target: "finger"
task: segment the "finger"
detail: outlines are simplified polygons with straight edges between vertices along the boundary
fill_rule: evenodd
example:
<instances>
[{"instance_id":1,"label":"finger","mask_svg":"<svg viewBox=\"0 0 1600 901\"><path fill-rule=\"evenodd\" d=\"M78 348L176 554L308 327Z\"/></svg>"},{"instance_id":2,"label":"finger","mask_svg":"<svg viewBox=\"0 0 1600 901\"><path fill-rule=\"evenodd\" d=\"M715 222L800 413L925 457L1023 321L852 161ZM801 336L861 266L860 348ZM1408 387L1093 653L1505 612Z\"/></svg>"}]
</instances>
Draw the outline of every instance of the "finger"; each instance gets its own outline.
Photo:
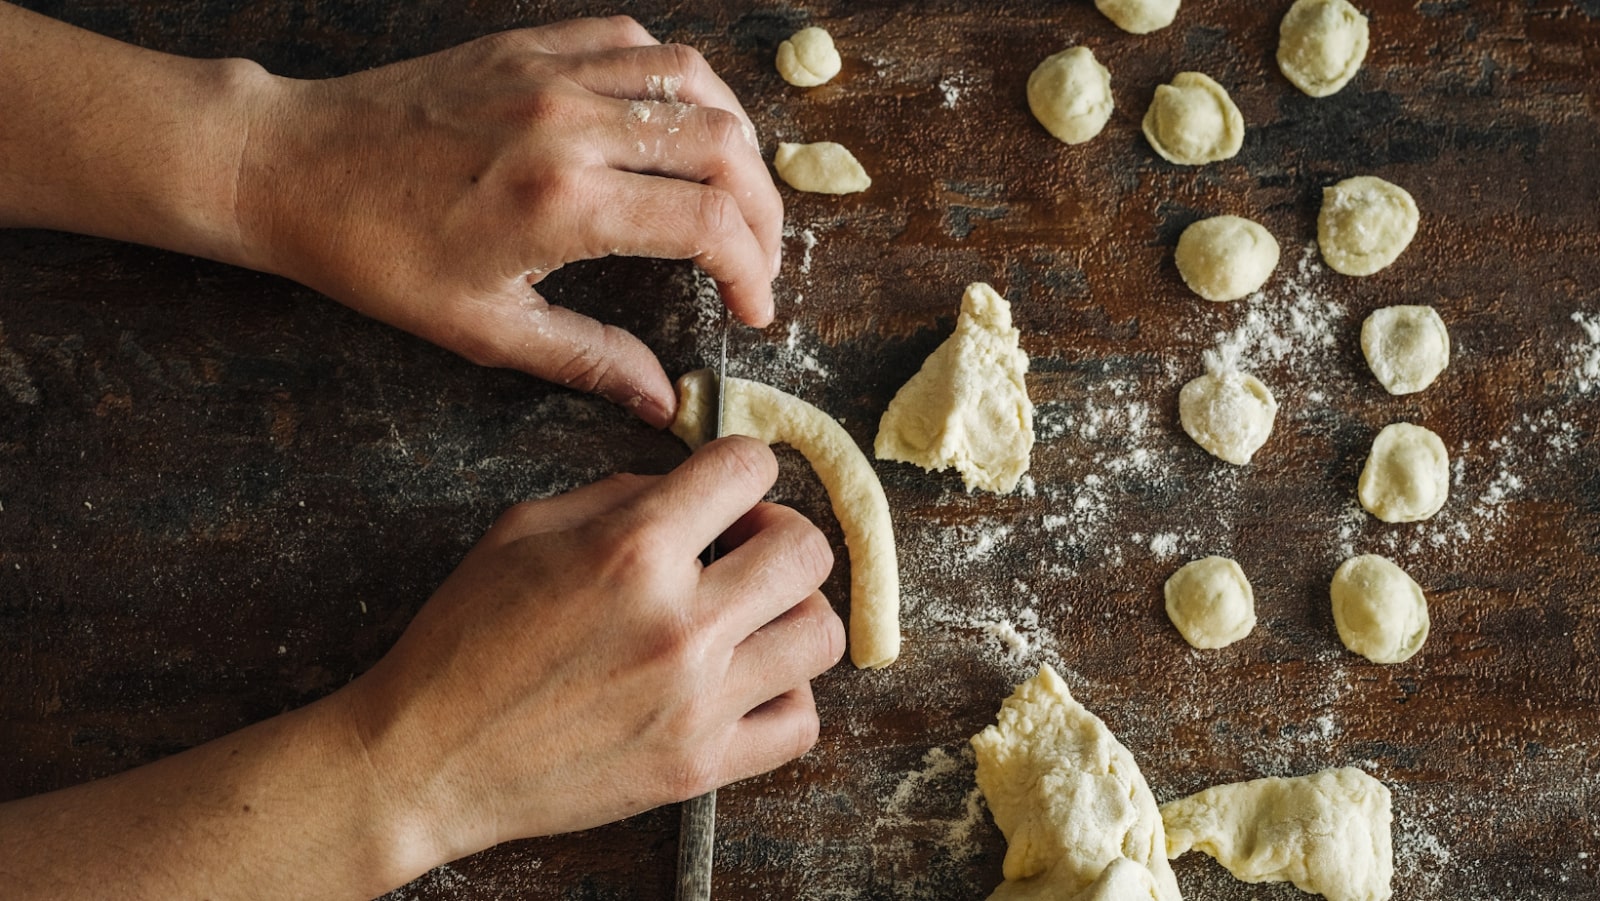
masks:
<instances>
[{"instance_id":1,"label":"finger","mask_svg":"<svg viewBox=\"0 0 1600 901\"><path fill-rule=\"evenodd\" d=\"M522 35L544 52L562 54L608 51L660 44L636 21L628 16L620 15L601 18L581 18L520 31Z\"/></svg>"},{"instance_id":2,"label":"finger","mask_svg":"<svg viewBox=\"0 0 1600 901\"><path fill-rule=\"evenodd\" d=\"M614 527L626 533L652 530L667 547L697 553L759 502L777 478L777 459L763 441L741 436L731 436L706 443L682 464L641 493L618 517Z\"/></svg>"},{"instance_id":3,"label":"finger","mask_svg":"<svg viewBox=\"0 0 1600 901\"><path fill-rule=\"evenodd\" d=\"M619 473L600 481L554 496L520 503L503 512L480 541L478 546L492 549L506 545L532 535L570 529L596 516L613 510L636 497L659 477Z\"/></svg>"},{"instance_id":4,"label":"finger","mask_svg":"<svg viewBox=\"0 0 1600 901\"><path fill-rule=\"evenodd\" d=\"M811 688L808 683L802 683L794 689L769 701L745 716L735 727L725 759L725 767L732 782L770 771L805 754L815 745L820 731L820 725Z\"/></svg>"},{"instance_id":5,"label":"finger","mask_svg":"<svg viewBox=\"0 0 1600 901\"><path fill-rule=\"evenodd\" d=\"M711 607L711 617L739 640L778 618L816 590L831 571L834 554L820 530L793 509L764 503L742 517L734 527L753 531L749 538L710 565L702 576L703 602Z\"/></svg>"},{"instance_id":6,"label":"finger","mask_svg":"<svg viewBox=\"0 0 1600 901\"><path fill-rule=\"evenodd\" d=\"M771 286L770 259L756 238L733 195L721 188L656 176L610 171L598 177L587 209L609 211L575 223L578 256L591 259L617 254L672 259L692 259L715 280L725 304L741 321L758 328L771 323L774 314Z\"/></svg>"},{"instance_id":7,"label":"finger","mask_svg":"<svg viewBox=\"0 0 1600 901\"><path fill-rule=\"evenodd\" d=\"M844 624L821 592L812 590L804 599L752 633L735 648L726 683L737 694L730 700L748 710L818 676L838 663L845 651L846 637Z\"/></svg>"},{"instance_id":8,"label":"finger","mask_svg":"<svg viewBox=\"0 0 1600 901\"><path fill-rule=\"evenodd\" d=\"M759 142L753 123L732 89L718 76L699 52L683 44L666 44L594 54L585 58L572 70L569 77L582 86L595 93L627 100L666 101L720 110L733 114L739 126L737 134L751 154L766 189L776 197L777 192L760 157ZM772 277L777 277L781 249L781 199L777 199L775 219L751 222L763 247L768 251ZM771 202L752 195L765 205Z\"/></svg>"},{"instance_id":9,"label":"finger","mask_svg":"<svg viewBox=\"0 0 1600 901\"><path fill-rule=\"evenodd\" d=\"M596 393L630 410L658 429L670 424L676 409L676 395L656 356L631 333L563 307L547 304L534 292L533 303L514 302L487 306L492 323L483 333L491 335L488 348L480 348L472 358L482 364L515 369L582 391Z\"/></svg>"},{"instance_id":10,"label":"finger","mask_svg":"<svg viewBox=\"0 0 1600 901\"><path fill-rule=\"evenodd\" d=\"M783 203L766 164L755 147L747 141L742 120L726 110L710 106L615 100L616 120L626 126L615 131L603 150L608 166L626 171L668 176L720 187L733 196L758 242L769 255L769 265L774 267L781 242Z\"/></svg>"}]
</instances>

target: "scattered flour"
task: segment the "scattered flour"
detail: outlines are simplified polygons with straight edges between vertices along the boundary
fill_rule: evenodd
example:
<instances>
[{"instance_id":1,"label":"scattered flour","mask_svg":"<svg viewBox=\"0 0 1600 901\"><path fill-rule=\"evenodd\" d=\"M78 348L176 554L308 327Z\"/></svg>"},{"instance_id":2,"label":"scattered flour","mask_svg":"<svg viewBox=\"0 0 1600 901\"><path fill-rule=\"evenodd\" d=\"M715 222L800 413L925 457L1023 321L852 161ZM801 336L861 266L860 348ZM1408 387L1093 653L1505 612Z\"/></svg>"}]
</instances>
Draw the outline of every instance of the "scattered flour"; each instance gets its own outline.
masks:
<instances>
[{"instance_id":1,"label":"scattered flour","mask_svg":"<svg viewBox=\"0 0 1600 901\"><path fill-rule=\"evenodd\" d=\"M813 250L818 245L818 236L812 228L802 228L786 223L783 229L783 238L787 240L796 239L801 242L802 254L798 267L801 275L808 275L812 267Z\"/></svg>"},{"instance_id":2,"label":"scattered flour","mask_svg":"<svg viewBox=\"0 0 1600 901\"><path fill-rule=\"evenodd\" d=\"M1293 271L1274 280L1247 300L1245 316L1232 331L1216 333L1216 347L1204 354L1207 370L1232 369L1249 372L1269 364L1283 363L1293 373L1307 375L1329 368L1321 358L1333 354L1337 344L1337 336L1347 316L1346 311L1336 303L1322 298L1314 288L1325 273L1316 243L1311 241L1303 249Z\"/></svg>"},{"instance_id":3,"label":"scattered flour","mask_svg":"<svg viewBox=\"0 0 1600 901\"><path fill-rule=\"evenodd\" d=\"M952 109L956 107L964 92L977 84L977 80L971 76L964 73L950 73L941 77L938 83L938 89L943 98L942 107Z\"/></svg>"},{"instance_id":4,"label":"scattered flour","mask_svg":"<svg viewBox=\"0 0 1600 901\"><path fill-rule=\"evenodd\" d=\"M1580 393L1586 394L1600 389L1600 313L1588 313L1576 311L1571 314L1572 321L1578 325L1585 335L1584 340L1574 345L1570 353L1576 385Z\"/></svg>"}]
</instances>

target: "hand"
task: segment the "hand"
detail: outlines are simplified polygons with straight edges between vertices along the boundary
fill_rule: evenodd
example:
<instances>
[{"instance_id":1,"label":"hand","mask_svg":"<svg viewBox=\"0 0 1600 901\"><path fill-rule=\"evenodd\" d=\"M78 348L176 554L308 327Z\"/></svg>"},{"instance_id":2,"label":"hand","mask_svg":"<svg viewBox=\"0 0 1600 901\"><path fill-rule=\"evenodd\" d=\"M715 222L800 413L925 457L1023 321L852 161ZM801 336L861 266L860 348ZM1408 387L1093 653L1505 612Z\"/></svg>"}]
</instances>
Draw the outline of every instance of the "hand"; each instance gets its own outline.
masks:
<instances>
[{"instance_id":1,"label":"hand","mask_svg":"<svg viewBox=\"0 0 1600 901\"><path fill-rule=\"evenodd\" d=\"M677 401L655 355L632 334L546 302L534 286L567 262L619 254L694 260L715 279L730 310L748 325L765 326L773 317L771 285L779 264L782 204L757 148L753 127L733 93L690 47L659 44L633 20L622 18L583 20L494 35L430 56L327 81L297 82L277 78L259 102L239 170L237 214L246 265L291 277L365 313L449 348L478 363L514 368L623 403L657 427L670 423Z\"/></svg>"},{"instance_id":2,"label":"hand","mask_svg":"<svg viewBox=\"0 0 1600 901\"><path fill-rule=\"evenodd\" d=\"M561 496L517 506L499 520L421 611L390 654L345 691L377 773L420 821L438 825L430 866L508 839L582 829L617 819L774 768L810 749L819 731L809 681L841 659L845 642L843 625L817 589L831 567L832 553L820 532L795 511L759 501L776 476L771 450L751 439L729 438L709 444L664 478L616 477ZM706 568L696 556L721 533L723 555Z\"/></svg>"}]
</instances>

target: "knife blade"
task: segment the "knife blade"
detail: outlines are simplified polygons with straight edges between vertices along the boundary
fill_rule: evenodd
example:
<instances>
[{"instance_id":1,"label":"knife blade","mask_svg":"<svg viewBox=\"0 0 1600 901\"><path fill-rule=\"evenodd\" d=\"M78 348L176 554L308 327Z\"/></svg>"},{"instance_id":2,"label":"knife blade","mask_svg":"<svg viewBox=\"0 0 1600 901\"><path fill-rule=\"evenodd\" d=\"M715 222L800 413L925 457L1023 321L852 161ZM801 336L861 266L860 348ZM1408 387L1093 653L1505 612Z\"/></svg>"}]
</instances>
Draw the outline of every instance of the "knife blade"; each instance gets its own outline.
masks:
<instances>
[{"instance_id":1,"label":"knife blade","mask_svg":"<svg viewBox=\"0 0 1600 901\"><path fill-rule=\"evenodd\" d=\"M684 802L681 811L677 874L678 878L675 898L679 901L709 901L710 895L716 808L716 788ZM731 326L731 313L724 307L722 317L719 359L715 368L714 391L711 401L715 404L714 431L709 440L724 436L725 391L728 357L728 339ZM704 550L702 560L708 566L716 560L715 543Z\"/></svg>"}]
</instances>

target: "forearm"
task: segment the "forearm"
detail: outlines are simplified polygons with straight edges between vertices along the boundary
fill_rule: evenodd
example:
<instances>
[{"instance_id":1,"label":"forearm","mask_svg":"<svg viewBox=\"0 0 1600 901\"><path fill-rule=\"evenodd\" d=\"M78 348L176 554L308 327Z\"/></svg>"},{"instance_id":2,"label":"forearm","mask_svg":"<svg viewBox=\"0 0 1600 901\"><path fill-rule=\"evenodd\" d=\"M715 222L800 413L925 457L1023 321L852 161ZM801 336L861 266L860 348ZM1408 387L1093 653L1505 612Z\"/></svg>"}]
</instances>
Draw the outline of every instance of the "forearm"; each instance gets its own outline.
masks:
<instances>
[{"instance_id":1,"label":"forearm","mask_svg":"<svg viewBox=\"0 0 1600 901\"><path fill-rule=\"evenodd\" d=\"M51 228L126 240L246 265L253 262L236 225L234 194L239 162L250 139L249 119L271 77L257 65L241 60L196 60L167 55L121 43L0 2L0 83L7 86L0 104L0 226Z\"/></svg>"},{"instance_id":2,"label":"forearm","mask_svg":"<svg viewBox=\"0 0 1600 901\"><path fill-rule=\"evenodd\" d=\"M403 806L385 793L388 780L373 772L338 694L321 702L256 725L173 757L102 780L0 806L0 896L21 899L112 897L132 899L155 898L352 899L373 897L411 879L436 863L427 822L396 814Z\"/></svg>"}]
</instances>

